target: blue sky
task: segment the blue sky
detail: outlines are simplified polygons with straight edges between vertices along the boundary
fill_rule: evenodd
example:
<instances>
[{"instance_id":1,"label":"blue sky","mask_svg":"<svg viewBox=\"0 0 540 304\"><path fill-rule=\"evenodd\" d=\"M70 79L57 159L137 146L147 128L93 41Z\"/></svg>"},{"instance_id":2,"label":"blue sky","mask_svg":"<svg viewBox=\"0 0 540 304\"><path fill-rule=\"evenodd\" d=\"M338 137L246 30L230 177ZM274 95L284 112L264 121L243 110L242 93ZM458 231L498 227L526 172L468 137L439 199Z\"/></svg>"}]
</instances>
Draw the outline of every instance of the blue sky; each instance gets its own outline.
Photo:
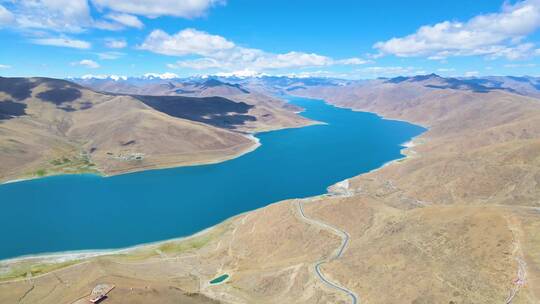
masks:
<instances>
[{"instance_id":1,"label":"blue sky","mask_svg":"<svg viewBox=\"0 0 540 304\"><path fill-rule=\"evenodd\" d=\"M138 76L148 73L171 73L181 76L209 74L254 74L331 76L356 79L430 73L452 76L499 75L539 75L540 55L540 0L506 1L483 0L439 1L364 1L280 0L264 1L242 0L157 0L151 1L119 0L0 0L0 76L26 76L75 77L89 74Z\"/></svg>"}]
</instances>

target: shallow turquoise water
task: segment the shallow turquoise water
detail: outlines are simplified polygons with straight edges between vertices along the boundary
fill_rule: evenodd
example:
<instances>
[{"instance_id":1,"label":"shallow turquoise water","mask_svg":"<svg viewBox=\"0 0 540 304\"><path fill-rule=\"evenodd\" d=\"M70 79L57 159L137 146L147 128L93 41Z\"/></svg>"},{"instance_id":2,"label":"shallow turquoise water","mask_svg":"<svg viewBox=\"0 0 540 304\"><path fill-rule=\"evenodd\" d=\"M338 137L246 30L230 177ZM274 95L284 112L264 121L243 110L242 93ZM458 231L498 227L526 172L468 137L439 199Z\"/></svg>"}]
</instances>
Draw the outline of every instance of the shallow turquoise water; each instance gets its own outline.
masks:
<instances>
[{"instance_id":1,"label":"shallow turquoise water","mask_svg":"<svg viewBox=\"0 0 540 304\"><path fill-rule=\"evenodd\" d=\"M0 186L0 259L30 254L71 250L117 248L189 235L218 223L232 216L284 199L317 195L325 192L328 186L339 181L379 167L388 161L402 157L400 144L423 132L424 128L403 122L385 120L373 114L337 108L318 100L294 98L290 101L305 108L303 115L329 124L256 134L263 144L258 149L241 157L218 164L148 171L106 178L89 175L70 175L50 177Z\"/></svg>"}]
</instances>

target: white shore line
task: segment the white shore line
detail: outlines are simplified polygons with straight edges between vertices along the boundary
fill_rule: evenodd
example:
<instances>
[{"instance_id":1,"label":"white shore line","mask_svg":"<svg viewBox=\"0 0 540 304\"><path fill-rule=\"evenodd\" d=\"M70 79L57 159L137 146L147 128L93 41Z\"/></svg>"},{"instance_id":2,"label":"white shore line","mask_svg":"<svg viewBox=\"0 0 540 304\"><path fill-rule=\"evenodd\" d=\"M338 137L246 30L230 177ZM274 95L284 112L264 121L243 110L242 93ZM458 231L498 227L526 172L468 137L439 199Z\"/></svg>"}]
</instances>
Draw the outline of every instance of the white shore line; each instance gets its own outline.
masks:
<instances>
[{"instance_id":1,"label":"white shore line","mask_svg":"<svg viewBox=\"0 0 540 304\"><path fill-rule=\"evenodd\" d=\"M416 142L415 144L414 139L412 139L406 142L401 144L400 146L401 146L407 149L412 148L416 146Z\"/></svg>"},{"instance_id":2,"label":"white shore line","mask_svg":"<svg viewBox=\"0 0 540 304\"><path fill-rule=\"evenodd\" d=\"M165 243L186 241L204 234L216 229L216 227L237 216L239 215L236 215L217 224L195 233L187 236L169 239L146 243L139 244L127 247L112 249L98 249L80 250L46 253L26 255L0 260L0 266L7 266L10 264L22 262L28 262L34 260L37 262L41 262L60 263L69 261L87 259L102 256L130 253L142 249L147 249L152 246L158 246Z\"/></svg>"},{"instance_id":3,"label":"white shore line","mask_svg":"<svg viewBox=\"0 0 540 304\"><path fill-rule=\"evenodd\" d=\"M426 130L420 134L399 145L404 148L401 151L409 149L414 147L418 145L415 141L419 138L425 134L430 131L430 126L425 125L419 122L414 122L403 119L394 118L387 116L381 114L376 112L362 109L357 109L340 105L333 104L326 99L324 99L313 97L292 94L288 96L292 97L309 99L321 101L328 105L336 108L349 110L353 112L363 112L373 114L382 119L383 120L391 121L404 122L413 125L420 126ZM353 177L357 177L366 174L372 173L385 167L398 162L398 161L405 160L411 156L401 153L403 157L399 158L386 162L379 167ZM328 186L330 187L334 185Z\"/></svg>"},{"instance_id":4,"label":"white shore line","mask_svg":"<svg viewBox=\"0 0 540 304\"><path fill-rule=\"evenodd\" d=\"M15 183L24 181L31 180L31 178L19 178L21 179L16 179L10 180L0 183L0 185L7 184Z\"/></svg>"},{"instance_id":5,"label":"white shore line","mask_svg":"<svg viewBox=\"0 0 540 304\"><path fill-rule=\"evenodd\" d=\"M403 152L400 152L402 156L402 157L391 160L386 162L380 166L364 173L358 175L353 177L358 177L366 174L373 173L386 167L404 160L409 158L412 156L407 154L403 154ZM419 137L423 135L423 133L419 135L412 138L408 141L404 143L403 143L399 145L405 149L400 150L402 151L413 148L414 147L418 145L414 142L418 137Z\"/></svg>"}]
</instances>

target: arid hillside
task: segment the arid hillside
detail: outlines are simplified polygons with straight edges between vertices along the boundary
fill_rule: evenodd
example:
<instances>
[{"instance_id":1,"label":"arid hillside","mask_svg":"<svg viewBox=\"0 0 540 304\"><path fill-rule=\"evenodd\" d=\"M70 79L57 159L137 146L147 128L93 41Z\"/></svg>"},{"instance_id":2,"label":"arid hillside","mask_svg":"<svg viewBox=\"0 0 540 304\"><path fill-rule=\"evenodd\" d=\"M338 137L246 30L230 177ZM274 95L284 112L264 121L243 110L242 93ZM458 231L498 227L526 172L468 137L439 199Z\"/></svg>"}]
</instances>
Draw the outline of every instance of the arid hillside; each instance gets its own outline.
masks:
<instances>
[{"instance_id":1,"label":"arid hillside","mask_svg":"<svg viewBox=\"0 0 540 304\"><path fill-rule=\"evenodd\" d=\"M257 117L258 120L242 119L243 123L238 129L248 132L266 131L295 126L304 126L310 123L307 120L295 114L302 109L271 96L276 91L264 90L251 90L238 83L231 83L213 78L195 80L173 79L166 80L159 79L131 79L127 80L117 79L75 79L76 82L97 91L119 94L158 96L210 97L222 97L239 102L243 102L251 106L247 114Z\"/></svg>"},{"instance_id":2,"label":"arid hillside","mask_svg":"<svg viewBox=\"0 0 540 304\"><path fill-rule=\"evenodd\" d=\"M411 121L428 127L429 131L414 140L413 145L405 151L408 157L374 172L353 178L348 181L348 192L352 197L343 201L343 207L318 204L313 207L316 217L342 227L350 233L359 233L358 241L351 243L350 254L327 268L328 273L340 278L344 285L353 287L371 303L391 303L400 297L418 303L504 303L513 290L521 289L511 303L536 303L540 297L540 257L538 233L540 218L540 100L513 94L503 90L480 91L466 87L441 89L434 86L446 80L431 76L421 80L409 79L399 83L383 82L376 85L362 85L346 88L316 88L298 94L325 99L334 105L378 113L386 117ZM349 225L344 219L365 217L365 209L353 207L359 199L372 207L382 204L400 212L390 217L379 212L380 218L374 220L370 229L359 229L353 220ZM389 292L389 286L397 286L394 292ZM352 272L358 275L353 280Z\"/></svg>"},{"instance_id":3,"label":"arid hillside","mask_svg":"<svg viewBox=\"0 0 540 304\"><path fill-rule=\"evenodd\" d=\"M15 301L22 298L29 303L69 303L84 298L97 283L114 283L120 288L110 293L110 303L119 303L132 287L140 300L150 298L163 302L182 299L171 290L182 290L184 294L203 295L202 304L208 298L227 303L536 303L540 300L540 114L540 100L497 89L482 91L466 86L443 87L448 80L428 75L421 77L342 86L318 86L294 90L295 94L323 99L338 106L379 113L386 117L406 120L426 126L430 130L414 140L404 152L408 156L378 170L349 179L330 187L328 194L306 199L283 201L236 217L188 239L170 241L92 258L78 257L67 263L64 258L19 260L1 265L4 274L0 286L0 301ZM230 274L230 279L214 286L208 282L221 274Z\"/></svg>"},{"instance_id":4,"label":"arid hillside","mask_svg":"<svg viewBox=\"0 0 540 304\"><path fill-rule=\"evenodd\" d=\"M148 169L214 162L235 157L257 147L257 142L246 133L253 131L306 125L310 122L291 111L281 110L275 115L264 116L264 108L221 97L178 97L174 98L137 95L138 96L99 93L67 81L43 78L0 78L0 181L62 173L77 173L86 172L112 174ZM279 117L282 111L286 119Z\"/></svg>"}]
</instances>

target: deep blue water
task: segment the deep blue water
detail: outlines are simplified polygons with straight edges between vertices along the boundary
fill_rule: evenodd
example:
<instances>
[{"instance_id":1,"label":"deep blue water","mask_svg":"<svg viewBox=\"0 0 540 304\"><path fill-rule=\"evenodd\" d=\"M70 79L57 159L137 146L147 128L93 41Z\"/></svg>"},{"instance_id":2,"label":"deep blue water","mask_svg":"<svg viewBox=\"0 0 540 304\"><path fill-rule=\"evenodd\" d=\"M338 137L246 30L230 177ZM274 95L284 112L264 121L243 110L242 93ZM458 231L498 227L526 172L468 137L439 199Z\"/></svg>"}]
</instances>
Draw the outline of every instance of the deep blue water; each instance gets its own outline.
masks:
<instances>
[{"instance_id":1,"label":"deep blue water","mask_svg":"<svg viewBox=\"0 0 540 304\"><path fill-rule=\"evenodd\" d=\"M9 184L0 185L0 259L30 254L71 250L116 248L190 235L240 213L258 208L283 199L312 196L324 193L329 185L378 167L391 160L402 157L400 144L423 132L424 128L403 122L385 120L373 114L337 108L318 100L292 98L291 102L307 109L302 115L328 124L256 134L263 145L252 152L238 158L218 164L148 171L105 178L91 175L65 175Z\"/></svg>"}]
</instances>

